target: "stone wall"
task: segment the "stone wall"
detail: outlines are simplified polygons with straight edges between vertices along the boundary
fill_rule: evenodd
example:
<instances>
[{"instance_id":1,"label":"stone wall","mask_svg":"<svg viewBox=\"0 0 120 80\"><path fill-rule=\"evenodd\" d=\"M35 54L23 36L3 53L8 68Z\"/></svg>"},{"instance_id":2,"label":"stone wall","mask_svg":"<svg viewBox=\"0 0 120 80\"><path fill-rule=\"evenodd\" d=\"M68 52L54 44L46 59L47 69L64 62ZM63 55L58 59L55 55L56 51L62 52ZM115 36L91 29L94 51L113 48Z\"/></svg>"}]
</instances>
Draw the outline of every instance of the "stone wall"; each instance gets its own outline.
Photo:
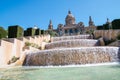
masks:
<instances>
[{"instance_id":1,"label":"stone wall","mask_svg":"<svg viewBox=\"0 0 120 80\"><path fill-rule=\"evenodd\" d=\"M119 35L120 34L120 30L95 30L94 33L95 38L103 37L104 38L109 40L112 39L116 39L117 35Z\"/></svg>"},{"instance_id":2,"label":"stone wall","mask_svg":"<svg viewBox=\"0 0 120 80\"><path fill-rule=\"evenodd\" d=\"M15 45L11 42L9 42L7 41L1 40L0 53L0 65L7 64L7 63L11 58L13 45Z\"/></svg>"},{"instance_id":3,"label":"stone wall","mask_svg":"<svg viewBox=\"0 0 120 80\"><path fill-rule=\"evenodd\" d=\"M10 58L14 57L12 56L19 57L21 56L21 53L23 53L23 47L25 46L25 42L35 43L36 44L40 46L42 45L42 42L46 41L46 42L50 41L50 35L43 35L39 36L29 37L18 38L14 38L4 39L0 40L0 66L3 65L7 65L8 61L12 59Z\"/></svg>"}]
</instances>

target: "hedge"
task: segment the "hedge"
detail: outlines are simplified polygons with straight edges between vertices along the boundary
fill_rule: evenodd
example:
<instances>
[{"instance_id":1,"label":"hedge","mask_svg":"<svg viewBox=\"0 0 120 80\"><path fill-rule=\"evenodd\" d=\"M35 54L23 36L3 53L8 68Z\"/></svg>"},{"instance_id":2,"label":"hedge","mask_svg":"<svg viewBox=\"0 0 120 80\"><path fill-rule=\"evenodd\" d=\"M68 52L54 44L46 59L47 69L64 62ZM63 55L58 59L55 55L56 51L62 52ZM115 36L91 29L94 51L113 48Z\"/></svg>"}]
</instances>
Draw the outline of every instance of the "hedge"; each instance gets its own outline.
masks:
<instances>
[{"instance_id":1,"label":"hedge","mask_svg":"<svg viewBox=\"0 0 120 80\"><path fill-rule=\"evenodd\" d=\"M36 29L35 31L35 35L40 35L41 33L40 29Z\"/></svg>"},{"instance_id":2,"label":"hedge","mask_svg":"<svg viewBox=\"0 0 120 80\"><path fill-rule=\"evenodd\" d=\"M45 34L45 30L41 30L41 34Z\"/></svg>"},{"instance_id":3,"label":"hedge","mask_svg":"<svg viewBox=\"0 0 120 80\"><path fill-rule=\"evenodd\" d=\"M35 29L31 28L27 28L27 30L25 34L27 34L27 36L34 36L35 34Z\"/></svg>"},{"instance_id":4,"label":"hedge","mask_svg":"<svg viewBox=\"0 0 120 80\"><path fill-rule=\"evenodd\" d=\"M22 27L18 25L13 25L15 26L9 26L8 29L8 38L14 38L23 37L23 28Z\"/></svg>"},{"instance_id":5,"label":"hedge","mask_svg":"<svg viewBox=\"0 0 120 80\"><path fill-rule=\"evenodd\" d=\"M112 28L115 29L120 29L120 19L116 19L112 21Z\"/></svg>"}]
</instances>

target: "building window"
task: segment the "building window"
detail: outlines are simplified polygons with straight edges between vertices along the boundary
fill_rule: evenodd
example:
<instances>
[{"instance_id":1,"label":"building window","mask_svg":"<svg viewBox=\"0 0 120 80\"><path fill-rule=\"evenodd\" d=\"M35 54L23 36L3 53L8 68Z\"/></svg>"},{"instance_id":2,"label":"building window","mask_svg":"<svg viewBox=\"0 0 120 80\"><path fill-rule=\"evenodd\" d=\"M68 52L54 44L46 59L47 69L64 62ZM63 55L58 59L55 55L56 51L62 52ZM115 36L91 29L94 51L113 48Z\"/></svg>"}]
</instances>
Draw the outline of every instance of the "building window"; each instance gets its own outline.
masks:
<instances>
[{"instance_id":1,"label":"building window","mask_svg":"<svg viewBox=\"0 0 120 80\"><path fill-rule=\"evenodd\" d=\"M75 33L78 33L78 31L79 30L75 29Z\"/></svg>"},{"instance_id":2,"label":"building window","mask_svg":"<svg viewBox=\"0 0 120 80\"><path fill-rule=\"evenodd\" d=\"M68 33L67 29L66 31L65 29L65 33Z\"/></svg>"},{"instance_id":3,"label":"building window","mask_svg":"<svg viewBox=\"0 0 120 80\"><path fill-rule=\"evenodd\" d=\"M73 33L73 31L74 30L70 29L70 33Z\"/></svg>"}]
</instances>

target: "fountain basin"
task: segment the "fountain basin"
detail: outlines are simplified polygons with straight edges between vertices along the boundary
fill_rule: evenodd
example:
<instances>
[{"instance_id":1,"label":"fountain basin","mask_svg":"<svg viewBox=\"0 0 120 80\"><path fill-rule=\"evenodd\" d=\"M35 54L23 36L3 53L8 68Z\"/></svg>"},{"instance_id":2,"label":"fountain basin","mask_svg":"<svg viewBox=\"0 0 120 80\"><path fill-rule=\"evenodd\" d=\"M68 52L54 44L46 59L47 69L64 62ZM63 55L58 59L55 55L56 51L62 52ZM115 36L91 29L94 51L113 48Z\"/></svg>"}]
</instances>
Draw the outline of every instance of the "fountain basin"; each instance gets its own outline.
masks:
<instances>
[{"instance_id":1,"label":"fountain basin","mask_svg":"<svg viewBox=\"0 0 120 80\"><path fill-rule=\"evenodd\" d=\"M57 65L68 65L75 64L73 65L78 64L90 64L110 62L117 62L119 59L119 53L120 55L119 47L81 47L79 48L69 48L55 49L45 50L41 51L33 52L28 53L24 62L24 65L27 66L47 66L54 65L52 66Z\"/></svg>"},{"instance_id":2,"label":"fountain basin","mask_svg":"<svg viewBox=\"0 0 120 80\"><path fill-rule=\"evenodd\" d=\"M120 73L120 65L104 65L100 66L95 66L89 67L91 66L83 67L76 66L72 67L42 67L42 68L38 66L22 67L6 68L1 69L0 72L0 80L119 80L120 76L119 77Z\"/></svg>"},{"instance_id":3,"label":"fountain basin","mask_svg":"<svg viewBox=\"0 0 120 80\"><path fill-rule=\"evenodd\" d=\"M70 48L75 47L89 47L96 46L100 46L100 44L98 40L84 39L76 39L74 40L66 40L53 42L46 44L45 49L51 49L65 47L63 48L72 47Z\"/></svg>"}]
</instances>

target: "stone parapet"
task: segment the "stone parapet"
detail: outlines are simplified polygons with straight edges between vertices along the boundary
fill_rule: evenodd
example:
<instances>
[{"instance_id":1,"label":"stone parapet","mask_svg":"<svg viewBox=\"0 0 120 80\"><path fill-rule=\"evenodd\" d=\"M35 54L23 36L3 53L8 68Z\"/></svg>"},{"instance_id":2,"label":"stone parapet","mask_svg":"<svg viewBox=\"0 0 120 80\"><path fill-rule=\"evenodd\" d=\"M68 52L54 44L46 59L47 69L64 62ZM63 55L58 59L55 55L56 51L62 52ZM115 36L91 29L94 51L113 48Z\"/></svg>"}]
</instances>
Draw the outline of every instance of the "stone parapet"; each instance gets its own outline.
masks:
<instances>
[{"instance_id":1,"label":"stone parapet","mask_svg":"<svg viewBox=\"0 0 120 80\"><path fill-rule=\"evenodd\" d=\"M10 60L11 60L13 56L18 57L20 57L22 52L23 52L23 47L25 46L25 42L33 43L36 44L41 47L42 42L46 42L44 41L49 42L50 40L50 35L43 35L45 36L41 35L40 36L36 36L32 37L31 36L27 37L17 38L12 38L4 39L0 40L0 65L7 65L9 61ZM33 50L37 50L39 49L29 48Z\"/></svg>"}]
</instances>

